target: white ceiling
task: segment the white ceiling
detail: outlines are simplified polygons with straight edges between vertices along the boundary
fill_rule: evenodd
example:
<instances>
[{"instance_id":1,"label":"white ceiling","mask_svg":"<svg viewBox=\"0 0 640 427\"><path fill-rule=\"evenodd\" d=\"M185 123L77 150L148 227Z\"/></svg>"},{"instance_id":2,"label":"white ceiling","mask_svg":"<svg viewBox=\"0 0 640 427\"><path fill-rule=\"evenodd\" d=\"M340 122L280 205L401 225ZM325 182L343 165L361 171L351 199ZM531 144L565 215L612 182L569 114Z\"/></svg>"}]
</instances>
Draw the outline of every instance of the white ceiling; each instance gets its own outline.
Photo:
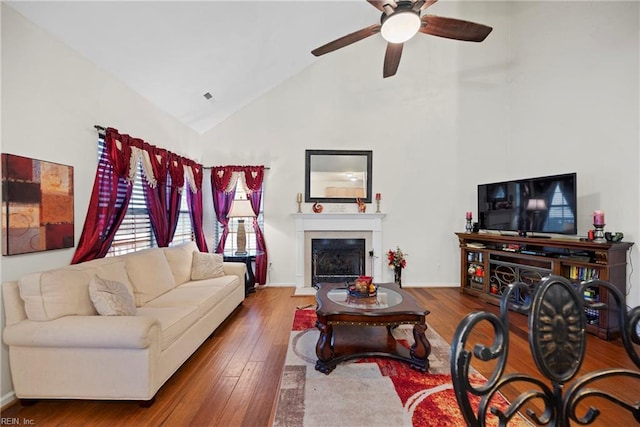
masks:
<instances>
[{"instance_id":1,"label":"white ceiling","mask_svg":"<svg viewBox=\"0 0 640 427\"><path fill-rule=\"evenodd\" d=\"M116 2L76 1L7 2L10 6L148 99L152 103L200 133L207 131L244 106L321 58L315 58L309 51L334 39L380 21L380 12L364 0L320 1L307 0L287 1L260 0L256 1L168 1ZM214 98L206 100L203 95L209 91Z\"/></svg>"}]
</instances>

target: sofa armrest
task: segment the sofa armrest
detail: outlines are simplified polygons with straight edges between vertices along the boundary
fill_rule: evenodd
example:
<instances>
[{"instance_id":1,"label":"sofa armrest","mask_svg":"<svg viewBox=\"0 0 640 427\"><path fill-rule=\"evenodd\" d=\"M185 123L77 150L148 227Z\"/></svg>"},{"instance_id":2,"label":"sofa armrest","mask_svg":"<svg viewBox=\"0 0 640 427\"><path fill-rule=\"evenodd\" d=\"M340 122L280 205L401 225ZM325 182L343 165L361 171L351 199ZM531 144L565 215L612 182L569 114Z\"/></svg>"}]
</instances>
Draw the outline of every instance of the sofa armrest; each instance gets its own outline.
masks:
<instances>
[{"instance_id":1,"label":"sofa armrest","mask_svg":"<svg viewBox=\"0 0 640 427\"><path fill-rule=\"evenodd\" d=\"M4 343L11 346L36 347L106 348L124 348L135 349L148 348L154 340L160 342L160 326L157 320L150 317L140 316L67 316L45 322L25 320L13 325L6 326L3 332Z\"/></svg>"},{"instance_id":2,"label":"sofa armrest","mask_svg":"<svg viewBox=\"0 0 640 427\"><path fill-rule=\"evenodd\" d=\"M236 275L239 279L240 284L244 286L246 274L246 264L239 262L223 262L223 268L225 275Z\"/></svg>"}]
</instances>

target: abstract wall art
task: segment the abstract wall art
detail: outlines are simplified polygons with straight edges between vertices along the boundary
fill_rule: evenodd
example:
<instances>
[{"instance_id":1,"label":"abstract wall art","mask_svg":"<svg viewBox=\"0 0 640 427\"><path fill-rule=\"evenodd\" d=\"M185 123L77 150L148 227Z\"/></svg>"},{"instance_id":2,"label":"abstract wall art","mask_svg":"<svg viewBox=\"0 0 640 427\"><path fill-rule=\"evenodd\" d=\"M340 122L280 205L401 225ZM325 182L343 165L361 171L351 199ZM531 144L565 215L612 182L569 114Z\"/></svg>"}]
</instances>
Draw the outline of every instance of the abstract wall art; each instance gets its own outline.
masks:
<instances>
[{"instance_id":1,"label":"abstract wall art","mask_svg":"<svg viewBox=\"0 0 640 427\"><path fill-rule=\"evenodd\" d=\"M12 255L74 247L74 198L73 167L10 154L2 153L2 255Z\"/></svg>"}]
</instances>

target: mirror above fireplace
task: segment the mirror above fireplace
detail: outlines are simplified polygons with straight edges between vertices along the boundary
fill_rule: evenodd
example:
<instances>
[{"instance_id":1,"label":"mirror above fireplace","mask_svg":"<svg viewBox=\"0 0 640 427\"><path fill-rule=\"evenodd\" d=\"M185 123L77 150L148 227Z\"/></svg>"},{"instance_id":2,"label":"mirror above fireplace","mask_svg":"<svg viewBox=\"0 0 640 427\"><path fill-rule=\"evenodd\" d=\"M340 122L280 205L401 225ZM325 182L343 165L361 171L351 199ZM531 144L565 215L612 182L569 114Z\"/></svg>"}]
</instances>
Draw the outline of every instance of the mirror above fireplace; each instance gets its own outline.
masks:
<instances>
[{"instance_id":1,"label":"mirror above fireplace","mask_svg":"<svg viewBox=\"0 0 640 427\"><path fill-rule=\"evenodd\" d=\"M372 151L360 150L306 150L305 169L305 202L343 203L355 203L357 197L365 203L371 203L372 181L371 177L372 167Z\"/></svg>"}]
</instances>

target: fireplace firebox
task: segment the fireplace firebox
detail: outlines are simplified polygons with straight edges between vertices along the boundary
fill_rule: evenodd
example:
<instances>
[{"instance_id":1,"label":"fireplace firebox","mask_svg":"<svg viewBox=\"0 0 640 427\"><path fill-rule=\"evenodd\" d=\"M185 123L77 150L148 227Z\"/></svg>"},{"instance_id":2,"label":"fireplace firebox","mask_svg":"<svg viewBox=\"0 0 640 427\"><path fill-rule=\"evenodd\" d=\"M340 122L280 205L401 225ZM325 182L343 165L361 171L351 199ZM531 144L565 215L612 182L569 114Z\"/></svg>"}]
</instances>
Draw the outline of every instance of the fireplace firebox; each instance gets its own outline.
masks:
<instances>
[{"instance_id":1,"label":"fireplace firebox","mask_svg":"<svg viewBox=\"0 0 640 427\"><path fill-rule=\"evenodd\" d=\"M365 252L366 239L323 238L321 239L311 239L311 263L312 267L311 272L311 283L315 288L318 283L325 282L338 283L352 281L358 277L365 274Z\"/></svg>"}]
</instances>

